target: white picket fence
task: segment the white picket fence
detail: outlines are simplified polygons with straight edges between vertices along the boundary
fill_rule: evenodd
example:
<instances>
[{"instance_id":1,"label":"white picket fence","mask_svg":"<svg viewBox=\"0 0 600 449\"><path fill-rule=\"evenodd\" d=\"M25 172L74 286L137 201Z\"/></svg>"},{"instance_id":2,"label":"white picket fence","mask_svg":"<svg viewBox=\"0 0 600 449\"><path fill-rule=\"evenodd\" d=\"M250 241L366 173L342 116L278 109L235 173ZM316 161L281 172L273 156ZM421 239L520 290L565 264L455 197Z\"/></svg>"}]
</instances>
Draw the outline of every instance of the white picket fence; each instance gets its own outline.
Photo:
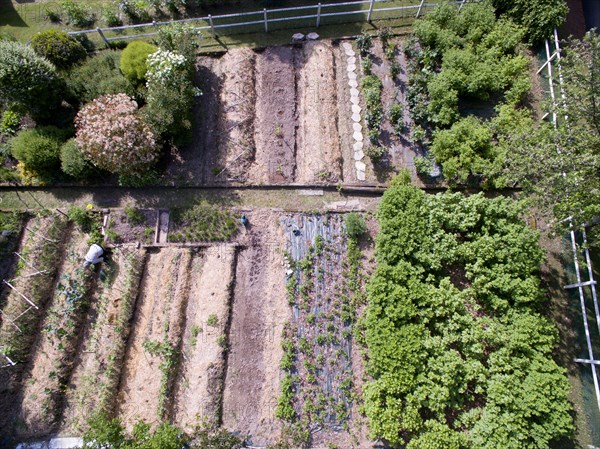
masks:
<instances>
[{"instance_id":1,"label":"white picket fence","mask_svg":"<svg viewBox=\"0 0 600 449\"><path fill-rule=\"evenodd\" d=\"M164 21L114 27L100 28L68 32L73 35L82 34L98 34L108 47L111 41L149 37L157 34L157 31L146 32L131 34L124 34L129 30L139 30L152 29L173 23L191 23L196 24L195 29L199 31L206 31L215 36L222 34L241 34L253 31L261 31L266 33L279 29L288 29L313 27L317 28L326 24L330 18L343 18L334 20L336 24L345 23L370 22L383 19L416 18L437 6L439 3L427 3L423 0L410 5L396 6L386 6L386 0L360 0L341 3L319 3L314 5L269 9L231 14L215 15L169 21ZM450 1L460 9L468 0ZM119 34L115 36L107 36L108 33Z\"/></svg>"}]
</instances>

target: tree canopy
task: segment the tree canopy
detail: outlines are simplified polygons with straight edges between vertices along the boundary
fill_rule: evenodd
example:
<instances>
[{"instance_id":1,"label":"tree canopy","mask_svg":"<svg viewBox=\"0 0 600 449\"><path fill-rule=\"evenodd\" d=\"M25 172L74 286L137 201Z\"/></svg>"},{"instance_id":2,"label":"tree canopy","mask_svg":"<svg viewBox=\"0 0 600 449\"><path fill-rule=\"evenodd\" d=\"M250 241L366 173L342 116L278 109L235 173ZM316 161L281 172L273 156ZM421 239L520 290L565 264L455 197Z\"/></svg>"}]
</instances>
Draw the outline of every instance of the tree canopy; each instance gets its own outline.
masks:
<instances>
[{"instance_id":1,"label":"tree canopy","mask_svg":"<svg viewBox=\"0 0 600 449\"><path fill-rule=\"evenodd\" d=\"M557 107L554 112L558 115L558 126L544 122L535 127L524 128L507 139L507 146L511 149L507 154L506 175L525 189L540 207L559 222L571 216L577 224L584 223L597 216L600 211L600 179L598 175L600 168L600 76L600 35L591 31L581 40L571 40L565 44L561 63L564 86L564 101L559 83L556 83Z\"/></svg>"}]
</instances>

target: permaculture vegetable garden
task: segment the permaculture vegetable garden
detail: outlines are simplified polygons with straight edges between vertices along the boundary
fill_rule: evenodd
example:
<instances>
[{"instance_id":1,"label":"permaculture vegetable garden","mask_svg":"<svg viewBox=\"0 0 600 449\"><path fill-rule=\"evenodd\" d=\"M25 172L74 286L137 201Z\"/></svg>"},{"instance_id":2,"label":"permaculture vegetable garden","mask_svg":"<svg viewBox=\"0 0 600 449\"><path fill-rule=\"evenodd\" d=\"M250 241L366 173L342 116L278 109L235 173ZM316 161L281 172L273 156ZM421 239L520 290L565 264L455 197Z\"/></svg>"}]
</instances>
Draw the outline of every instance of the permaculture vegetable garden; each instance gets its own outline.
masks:
<instances>
[{"instance_id":1,"label":"permaculture vegetable garden","mask_svg":"<svg viewBox=\"0 0 600 449\"><path fill-rule=\"evenodd\" d=\"M204 49L205 39L191 23L154 24L151 33L99 47L87 38L64 31L104 23L114 26L247 7L206 1L119 1L97 16L82 1L62 0L45 8L43 24L26 45L0 30L0 447L10 447L60 436L81 437L85 448L160 449L309 448L520 449L597 446L599 411L589 407L591 348L586 354L581 319L588 315L589 346L600 344L596 310L583 299L595 285L597 237L599 144L597 76L600 59L600 38L591 31L582 39L548 43L547 64L539 59L540 45L564 22L568 9L564 0L492 1L421 5L411 29L390 28L373 19L366 28L348 26L334 39L298 38L230 47L214 33L223 50ZM84 267L84 258L91 244L102 245L103 261ZM574 256L591 281L567 273ZM573 228L573 253L564 250L559 237ZM564 286L581 292L582 310L578 312ZM538 77L537 70L556 71L555 80ZM550 44L563 50L551 57Z\"/></svg>"}]
</instances>

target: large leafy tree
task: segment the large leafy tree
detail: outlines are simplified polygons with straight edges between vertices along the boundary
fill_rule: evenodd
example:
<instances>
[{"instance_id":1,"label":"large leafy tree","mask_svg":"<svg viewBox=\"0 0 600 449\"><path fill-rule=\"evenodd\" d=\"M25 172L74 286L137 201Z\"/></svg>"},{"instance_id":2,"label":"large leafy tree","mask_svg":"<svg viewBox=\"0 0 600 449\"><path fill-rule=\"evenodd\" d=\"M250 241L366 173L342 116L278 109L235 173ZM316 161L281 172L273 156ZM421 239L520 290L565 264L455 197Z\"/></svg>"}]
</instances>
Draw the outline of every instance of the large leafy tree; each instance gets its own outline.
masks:
<instances>
[{"instance_id":1,"label":"large leafy tree","mask_svg":"<svg viewBox=\"0 0 600 449\"><path fill-rule=\"evenodd\" d=\"M557 108L558 124L555 128L551 123L543 123L533 130L523 129L508 139L506 143L510 150L507 154L507 175L520 184L535 200L557 223L570 216L579 224L598 216L600 209L600 125L600 35L590 31L582 40L571 40L564 47L564 54L561 63L565 94L563 99L561 89L557 86Z\"/></svg>"},{"instance_id":2,"label":"large leafy tree","mask_svg":"<svg viewBox=\"0 0 600 449\"><path fill-rule=\"evenodd\" d=\"M493 0L492 2L495 8L501 13L505 13L514 20L524 26L527 32L528 41L533 44L541 42L550 36L553 30L563 24L569 10L565 0Z\"/></svg>"}]
</instances>

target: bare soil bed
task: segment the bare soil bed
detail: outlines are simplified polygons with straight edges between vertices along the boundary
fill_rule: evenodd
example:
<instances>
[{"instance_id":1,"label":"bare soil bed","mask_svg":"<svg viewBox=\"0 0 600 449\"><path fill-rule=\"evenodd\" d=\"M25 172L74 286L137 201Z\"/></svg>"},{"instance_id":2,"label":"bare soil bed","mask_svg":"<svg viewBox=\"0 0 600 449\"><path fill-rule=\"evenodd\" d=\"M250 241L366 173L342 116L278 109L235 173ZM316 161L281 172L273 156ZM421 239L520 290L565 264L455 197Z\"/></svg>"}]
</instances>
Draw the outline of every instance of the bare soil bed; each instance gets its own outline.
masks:
<instances>
[{"instance_id":1,"label":"bare soil bed","mask_svg":"<svg viewBox=\"0 0 600 449\"><path fill-rule=\"evenodd\" d=\"M180 184L200 185L212 182L214 176L211 171L218 163L218 157L217 134L219 126L218 121L220 113L220 94L222 87L220 64L219 58L207 56L197 58L195 83L202 90L202 95L197 98L194 105L194 111L192 123L192 143L172 153L172 161L168 169L168 177L170 181Z\"/></svg>"},{"instance_id":2,"label":"bare soil bed","mask_svg":"<svg viewBox=\"0 0 600 449\"><path fill-rule=\"evenodd\" d=\"M284 323L292 319L286 300L283 261L283 233L275 213L268 211L248 213L250 223L247 246L238 253L233 306L229 339L229 351L223 403L223 424L227 429L249 435L252 443L262 445L274 443L280 432L280 423L274 414L280 391L280 373L279 364L282 354L281 339Z\"/></svg>"},{"instance_id":3,"label":"bare soil bed","mask_svg":"<svg viewBox=\"0 0 600 449\"><path fill-rule=\"evenodd\" d=\"M299 50L298 60L297 64L299 68L298 81L298 109L299 125L297 133L297 153L296 157L297 169L296 182L307 184L320 181L337 182L341 179L341 152L338 128L337 106L338 102L336 84L336 65L335 61L338 48L328 41L321 42L310 42L302 46Z\"/></svg>"},{"instance_id":4,"label":"bare soil bed","mask_svg":"<svg viewBox=\"0 0 600 449\"><path fill-rule=\"evenodd\" d=\"M61 272L40 333L38 335L32 358L30 370L24 379L19 414L19 434L24 437L29 437L48 434L56 429L57 421L60 415L64 384L71 372L80 334L76 331L87 311L87 297L94 284L95 278L93 271L82 267L83 259L88 247L87 235L75 229L66 245Z\"/></svg>"},{"instance_id":5,"label":"bare soil bed","mask_svg":"<svg viewBox=\"0 0 600 449\"><path fill-rule=\"evenodd\" d=\"M248 180L248 171L255 157L254 129L254 121L256 97L254 68L256 55L250 48L227 52L220 60L223 82L220 98L220 109L221 119L219 123L216 158L214 162L216 165L211 173L215 181L229 180L233 181L244 182Z\"/></svg>"},{"instance_id":6,"label":"bare soil bed","mask_svg":"<svg viewBox=\"0 0 600 449\"><path fill-rule=\"evenodd\" d=\"M173 421L187 430L203 420L215 424L219 424L220 418L225 367L225 352L227 345L227 332L236 255L234 246L212 246L194 257L191 266L188 299L181 351L182 356L180 369L176 382L174 397Z\"/></svg>"},{"instance_id":7,"label":"bare soil bed","mask_svg":"<svg viewBox=\"0 0 600 449\"><path fill-rule=\"evenodd\" d=\"M293 182L295 174L297 108L296 103L296 74L295 65L296 53L291 45L283 47L270 47L257 55L256 64L256 90L257 102L256 107L255 130L256 157L255 163L251 169L251 178L257 183L272 183Z\"/></svg>"},{"instance_id":8,"label":"bare soil bed","mask_svg":"<svg viewBox=\"0 0 600 449\"><path fill-rule=\"evenodd\" d=\"M156 342L177 347L181 333L182 317L189 288L190 265L192 258L190 250L178 248L167 248L149 253L139 294L121 378L118 400L118 412L129 431L140 418L153 425L157 424L163 417L163 407L168 391L160 390L165 373L161 371L161 365L164 361L160 354L149 350L149 343Z\"/></svg>"},{"instance_id":9,"label":"bare soil bed","mask_svg":"<svg viewBox=\"0 0 600 449\"><path fill-rule=\"evenodd\" d=\"M67 388L61 427L61 433L76 435L84 431L87 420L96 412L100 410L111 412L115 402L120 372L122 366L126 343L129 333L129 321L133 313L146 253L139 250L114 249L110 262L101 267L98 285L90 301L90 318L82 331L82 342L74 362L75 367Z\"/></svg>"},{"instance_id":10,"label":"bare soil bed","mask_svg":"<svg viewBox=\"0 0 600 449\"><path fill-rule=\"evenodd\" d=\"M128 217L127 213L123 210L112 210L108 216L107 231L107 242L116 244L138 242L149 244L154 242L156 222L157 222L157 211L154 209L141 209L135 211L133 218Z\"/></svg>"},{"instance_id":11,"label":"bare soil bed","mask_svg":"<svg viewBox=\"0 0 600 449\"><path fill-rule=\"evenodd\" d=\"M348 128L341 123L350 122L350 107L338 108L339 45L328 40L292 46L269 47L263 50L232 49L223 55L199 57L197 65L197 81L203 91L196 104L193 143L175 154L168 175L170 182L197 184L238 182L247 184L312 183L339 182L342 178L342 152L340 130Z\"/></svg>"}]
</instances>

